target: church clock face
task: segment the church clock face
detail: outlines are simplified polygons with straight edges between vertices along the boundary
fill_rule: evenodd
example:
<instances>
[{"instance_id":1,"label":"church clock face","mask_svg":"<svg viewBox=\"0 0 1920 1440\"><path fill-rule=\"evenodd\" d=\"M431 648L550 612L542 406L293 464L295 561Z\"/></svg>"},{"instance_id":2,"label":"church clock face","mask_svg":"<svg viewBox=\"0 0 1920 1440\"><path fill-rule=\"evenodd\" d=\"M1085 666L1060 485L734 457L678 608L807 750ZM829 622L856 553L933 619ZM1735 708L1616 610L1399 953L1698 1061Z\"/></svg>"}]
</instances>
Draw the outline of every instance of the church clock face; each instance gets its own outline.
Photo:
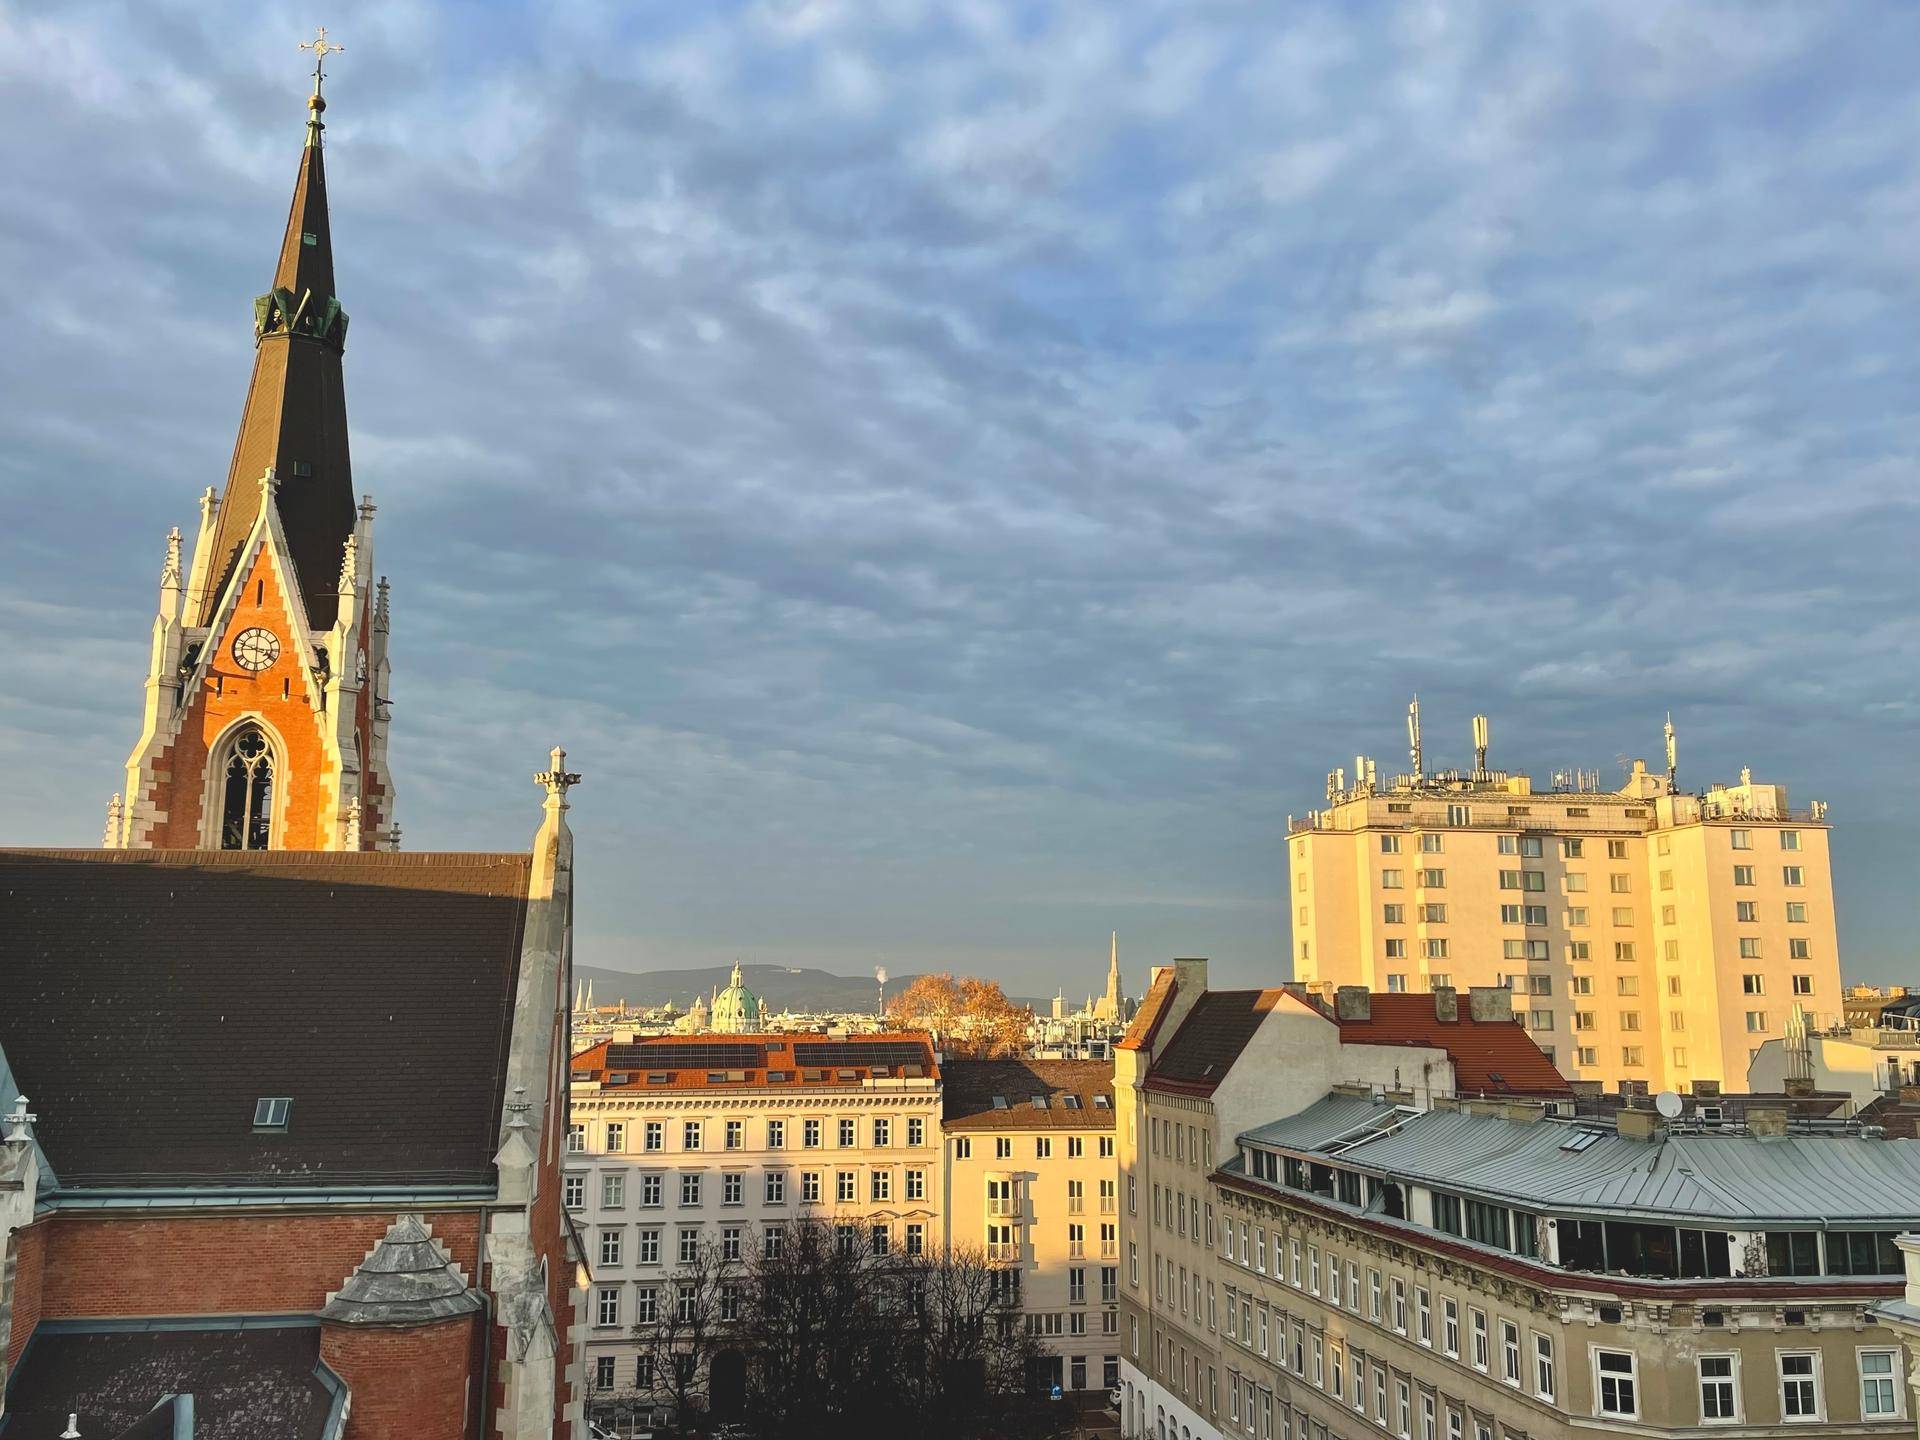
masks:
<instances>
[{"instance_id":1,"label":"church clock face","mask_svg":"<svg viewBox=\"0 0 1920 1440\"><path fill-rule=\"evenodd\" d=\"M234 641L231 654L236 663L248 671L261 671L273 665L280 654L280 642L273 632L264 628L254 627L241 632Z\"/></svg>"}]
</instances>

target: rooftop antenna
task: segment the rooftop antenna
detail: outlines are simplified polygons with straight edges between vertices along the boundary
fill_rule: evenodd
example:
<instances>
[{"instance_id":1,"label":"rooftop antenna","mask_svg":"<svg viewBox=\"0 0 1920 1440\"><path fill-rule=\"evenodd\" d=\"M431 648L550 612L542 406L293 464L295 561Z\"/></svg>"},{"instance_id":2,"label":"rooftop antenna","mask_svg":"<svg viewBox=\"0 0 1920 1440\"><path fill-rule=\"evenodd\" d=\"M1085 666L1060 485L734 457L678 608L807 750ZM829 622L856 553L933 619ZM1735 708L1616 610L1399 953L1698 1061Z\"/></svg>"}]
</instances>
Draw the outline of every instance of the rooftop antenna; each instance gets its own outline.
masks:
<instances>
[{"instance_id":1,"label":"rooftop antenna","mask_svg":"<svg viewBox=\"0 0 1920 1440\"><path fill-rule=\"evenodd\" d=\"M1408 707L1407 727L1409 739L1412 778L1417 785L1423 778L1423 765L1419 702L1416 694Z\"/></svg>"},{"instance_id":2,"label":"rooftop antenna","mask_svg":"<svg viewBox=\"0 0 1920 1440\"><path fill-rule=\"evenodd\" d=\"M1486 775L1486 762L1489 745L1490 729L1488 717L1484 714L1478 714L1473 717L1472 727L1475 779L1484 779Z\"/></svg>"},{"instance_id":3,"label":"rooftop antenna","mask_svg":"<svg viewBox=\"0 0 1920 1440\"><path fill-rule=\"evenodd\" d=\"M1670 712L1668 712L1664 727L1665 750L1667 775L1670 791L1674 788L1677 771L1677 739Z\"/></svg>"}]
</instances>

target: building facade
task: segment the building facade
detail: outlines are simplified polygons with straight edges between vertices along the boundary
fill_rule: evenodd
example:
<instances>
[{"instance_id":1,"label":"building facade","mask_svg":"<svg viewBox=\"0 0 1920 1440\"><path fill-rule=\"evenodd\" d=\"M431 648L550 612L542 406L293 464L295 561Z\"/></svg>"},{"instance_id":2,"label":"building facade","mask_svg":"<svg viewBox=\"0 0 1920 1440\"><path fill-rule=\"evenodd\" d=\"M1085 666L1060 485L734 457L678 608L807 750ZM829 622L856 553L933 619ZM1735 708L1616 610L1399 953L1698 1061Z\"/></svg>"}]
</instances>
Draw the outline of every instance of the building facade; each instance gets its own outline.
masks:
<instances>
[{"instance_id":1,"label":"building facade","mask_svg":"<svg viewBox=\"0 0 1920 1440\"><path fill-rule=\"evenodd\" d=\"M1527 1102L1446 1101L1422 1110L1351 1090L1243 1135L1216 1175L1218 1326L1211 1323L1221 1387L1211 1434L1264 1437L1568 1437L1608 1430L1655 1435L1755 1434L1888 1435L1912 1431L1908 1359L1874 1307L1903 1291L1897 1233L1911 1223L1920 1145L1831 1129L1789 1134L1784 1112L1749 1109L1746 1134L1725 1126L1669 1135L1651 1110L1621 1111L1616 1128L1553 1119Z\"/></svg>"},{"instance_id":2,"label":"building facade","mask_svg":"<svg viewBox=\"0 0 1920 1440\"><path fill-rule=\"evenodd\" d=\"M1825 807L1790 808L1785 786L1742 780L1692 795L1638 761L1622 789L1535 789L1527 776L1485 769L1483 747L1472 771L1413 772L1380 784L1364 756L1351 785L1342 771L1329 777L1327 806L1292 824L1288 845L1295 978L1392 992L1507 985L1515 1009L1566 1077L1686 1091L1698 1079L1743 1089L1753 1052L1783 1032L1796 1004L1819 1026L1839 1019L1843 1003Z\"/></svg>"},{"instance_id":3,"label":"building facade","mask_svg":"<svg viewBox=\"0 0 1920 1440\"><path fill-rule=\"evenodd\" d=\"M584 1365L590 1405L667 1406L667 1386L646 1335L691 1271L715 1255L744 1266L804 1220L831 1223L845 1244L915 1255L941 1242L941 1065L924 1032L847 1036L811 1035L650 1036L602 1041L572 1059L572 1117L562 1182L565 1206L586 1238L590 1283ZM718 1417L736 1411L739 1397L722 1375L704 1398Z\"/></svg>"},{"instance_id":4,"label":"building facade","mask_svg":"<svg viewBox=\"0 0 1920 1440\"><path fill-rule=\"evenodd\" d=\"M1032 1332L1050 1352L1035 1383L1068 1391L1111 1390L1119 1384L1119 1211L1111 1062L1071 1060L1003 1061L948 1060L943 1069L944 1167L942 1196L943 1238L948 1245L979 1250L1008 1268Z\"/></svg>"},{"instance_id":5,"label":"building facade","mask_svg":"<svg viewBox=\"0 0 1920 1440\"><path fill-rule=\"evenodd\" d=\"M1310 1106L1331 1084L1351 1080L1416 1105L1447 1095L1523 1089L1571 1098L1565 1083L1510 1013L1504 991L1375 996L1349 989L1330 1007L1293 990L1209 991L1205 960L1179 960L1159 971L1116 1057L1115 1092L1121 1195L1122 1425L1128 1435L1212 1436L1225 1396L1217 1341L1220 1294L1214 1272L1219 1219L1212 1175L1242 1130Z\"/></svg>"}]
</instances>

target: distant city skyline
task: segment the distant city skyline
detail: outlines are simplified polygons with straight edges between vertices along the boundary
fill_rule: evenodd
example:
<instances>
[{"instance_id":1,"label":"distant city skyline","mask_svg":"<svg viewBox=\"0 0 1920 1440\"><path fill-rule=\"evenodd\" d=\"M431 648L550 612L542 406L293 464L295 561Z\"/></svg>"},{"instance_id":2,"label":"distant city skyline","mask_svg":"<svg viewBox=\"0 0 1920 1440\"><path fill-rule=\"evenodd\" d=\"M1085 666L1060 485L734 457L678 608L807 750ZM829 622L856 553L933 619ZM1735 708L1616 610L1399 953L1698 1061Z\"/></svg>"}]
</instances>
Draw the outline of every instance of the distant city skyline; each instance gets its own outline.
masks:
<instances>
[{"instance_id":1,"label":"distant city skyline","mask_svg":"<svg viewBox=\"0 0 1920 1440\"><path fill-rule=\"evenodd\" d=\"M1222 987L1287 976L1286 818L1320 804L1325 773L1364 750L1401 769L1405 702L1419 692L1435 757L1466 765L1472 714L1492 715L1494 764L1534 775L1660 756L1662 719L1675 717L1683 788L1754 774L1829 804L1844 978L1916 979L1920 629L1914 625L1920 317L1920 117L1909 92L1920 14L1905 8L1512 7L874 7L796 2L664 12L347 4L329 15L328 161L356 484L379 504L380 569L394 577L392 764L406 849L524 848L549 745L580 769L578 962L630 970L750 963L985 974L1019 995L1098 992L1115 929L1128 993L1173 955L1208 955ZM95 845L136 731L163 536L225 472L303 121L310 17L282 6L0 7L0 161L9 176L0 368L0 756L0 844Z\"/></svg>"}]
</instances>

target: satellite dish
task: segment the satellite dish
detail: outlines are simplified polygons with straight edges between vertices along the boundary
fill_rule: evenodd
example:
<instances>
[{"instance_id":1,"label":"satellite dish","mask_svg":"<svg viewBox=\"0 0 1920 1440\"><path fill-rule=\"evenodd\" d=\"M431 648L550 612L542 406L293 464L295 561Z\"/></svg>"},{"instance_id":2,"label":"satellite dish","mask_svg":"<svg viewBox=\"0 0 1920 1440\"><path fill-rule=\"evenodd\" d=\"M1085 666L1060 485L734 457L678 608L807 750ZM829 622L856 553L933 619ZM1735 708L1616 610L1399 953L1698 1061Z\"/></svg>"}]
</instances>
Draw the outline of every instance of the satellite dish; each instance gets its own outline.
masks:
<instances>
[{"instance_id":1,"label":"satellite dish","mask_svg":"<svg viewBox=\"0 0 1920 1440\"><path fill-rule=\"evenodd\" d=\"M1655 1096L1655 1107L1661 1116L1668 1119L1678 1118L1683 1112L1683 1101L1677 1093L1672 1091L1662 1091Z\"/></svg>"}]
</instances>

